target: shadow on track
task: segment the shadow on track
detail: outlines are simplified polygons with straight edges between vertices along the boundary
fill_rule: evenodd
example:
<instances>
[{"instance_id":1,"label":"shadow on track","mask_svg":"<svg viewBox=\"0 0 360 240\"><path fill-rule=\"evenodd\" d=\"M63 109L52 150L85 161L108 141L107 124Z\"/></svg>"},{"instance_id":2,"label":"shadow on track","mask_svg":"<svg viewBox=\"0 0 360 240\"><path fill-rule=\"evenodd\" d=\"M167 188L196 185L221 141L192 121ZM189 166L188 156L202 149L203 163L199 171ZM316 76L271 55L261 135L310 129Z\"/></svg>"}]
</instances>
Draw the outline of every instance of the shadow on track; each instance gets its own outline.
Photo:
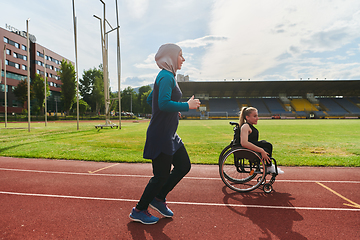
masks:
<instances>
[{"instance_id":1,"label":"shadow on track","mask_svg":"<svg viewBox=\"0 0 360 240\"><path fill-rule=\"evenodd\" d=\"M148 225L143 224L138 222L130 221L127 225L128 229L132 236L132 239L147 239L147 237L146 236L150 234L153 239L163 239L161 240L172 239L166 235L163 231L164 227L169 223L173 221L173 219L171 218L160 218L160 219L156 224Z\"/></svg>"},{"instance_id":2,"label":"shadow on track","mask_svg":"<svg viewBox=\"0 0 360 240\"><path fill-rule=\"evenodd\" d=\"M238 208L228 205L227 207L234 212L249 219L261 229L262 233L266 235L266 237L261 237L258 239L271 239L271 233L278 237L280 239L308 239L299 233L292 230L294 221L302 221L303 217L294 209L271 209L251 207L247 207L245 213ZM224 194L223 202L226 204L230 204L229 200L231 199L231 203L237 202L237 204L250 205L282 206L293 207L291 200L295 199L288 193L279 193L274 191L270 194L255 192L250 192L242 193L234 192L225 186L221 189Z\"/></svg>"}]
</instances>

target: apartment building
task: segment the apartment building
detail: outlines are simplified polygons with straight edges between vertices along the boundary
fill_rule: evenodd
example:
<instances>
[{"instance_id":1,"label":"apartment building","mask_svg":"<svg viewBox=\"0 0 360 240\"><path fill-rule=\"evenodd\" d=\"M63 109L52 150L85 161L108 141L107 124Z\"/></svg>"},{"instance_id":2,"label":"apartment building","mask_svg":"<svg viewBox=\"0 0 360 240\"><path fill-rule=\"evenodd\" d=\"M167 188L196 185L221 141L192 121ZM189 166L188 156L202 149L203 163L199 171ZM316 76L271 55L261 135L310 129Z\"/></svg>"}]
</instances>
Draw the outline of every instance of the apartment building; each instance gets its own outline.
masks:
<instances>
[{"instance_id":1,"label":"apartment building","mask_svg":"<svg viewBox=\"0 0 360 240\"><path fill-rule=\"evenodd\" d=\"M62 104L60 100L61 82L58 72L60 69L62 59L69 60L45 47L37 43L36 42L36 37L32 35L29 36L30 42L30 67L27 62L27 44L26 33L25 31L21 31L7 24L5 29L0 27L0 51L1 67L0 100L0 114L5 112L5 90L7 97L7 110L8 114L17 113L21 113L24 107L17 99L13 92L13 91L20 81L27 78L27 72L29 66L30 69L30 79L34 78L36 74L40 74L44 79L45 67L46 69L47 82L50 88L50 95L47 100L47 106L48 112L62 112ZM5 84L5 79L4 70L6 64L6 87ZM28 109L26 105L24 109Z\"/></svg>"}]
</instances>

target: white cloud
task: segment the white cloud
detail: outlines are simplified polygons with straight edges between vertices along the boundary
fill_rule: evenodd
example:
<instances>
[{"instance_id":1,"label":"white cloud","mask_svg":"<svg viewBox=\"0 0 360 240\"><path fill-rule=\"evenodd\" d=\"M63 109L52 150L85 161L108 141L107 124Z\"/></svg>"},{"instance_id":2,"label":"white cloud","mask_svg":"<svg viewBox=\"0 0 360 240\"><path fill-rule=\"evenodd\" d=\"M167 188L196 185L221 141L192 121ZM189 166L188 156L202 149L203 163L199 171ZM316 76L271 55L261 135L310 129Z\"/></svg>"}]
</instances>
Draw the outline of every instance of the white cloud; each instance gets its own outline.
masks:
<instances>
[{"instance_id":1,"label":"white cloud","mask_svg":"<svg viewBox=\"0 0 360 240\"><path fill-rule=\"evenodd\" d=\"M149 6L149 0L126 0L126 3L128 8L130 12L129 16L133 16L135 18L140 19L146 12Z\"/></svg>"},{"instance_id":2,"label":"white cloud","mask_svg":"<svg viewBox=\"0 0 360 240\"><path fill-rule=\"evenodd\" d=\"M260 0L255 3L250 1L227 0L229 1L215 1L210 24L210 34L216 36L224 36L228 40L224 42L215 42L211 45L202 59L201 75L197 75L197 79L209 79L254 78L263 79L263 73L282 64L288 65L279 76L292 77L294 73L291 69L300 63L296 58L309 54L319 52L331 52L348 44L360 37L359 29L360 25L360 2L354 1L317 1L305 0L300 2L290 1L272 1ZM306 59L301 63L305 66L302 70L315 75L315 71L321 71L321 66L326 68L333 66L318 64L319 68L313 71L309 67L306 71L306 65L311 64L313 60ZM343 67L335 68L342 72ZM346 74L352 77L353 74Z\"/></svg>"},{"instance_id":3,"label":"white cloud","mask_svg":"<svg viewBox=\"0 0 360 240\"><path fill-rule=\"evenodd\" d=\"M205 36L200 38L194 39L190 39L182 41L177 43L180 47L185 48L193 48L204 47L216 42L222 41L226 41L227 39L226 37L216 36Z\"/></svg>"}]
</instances>

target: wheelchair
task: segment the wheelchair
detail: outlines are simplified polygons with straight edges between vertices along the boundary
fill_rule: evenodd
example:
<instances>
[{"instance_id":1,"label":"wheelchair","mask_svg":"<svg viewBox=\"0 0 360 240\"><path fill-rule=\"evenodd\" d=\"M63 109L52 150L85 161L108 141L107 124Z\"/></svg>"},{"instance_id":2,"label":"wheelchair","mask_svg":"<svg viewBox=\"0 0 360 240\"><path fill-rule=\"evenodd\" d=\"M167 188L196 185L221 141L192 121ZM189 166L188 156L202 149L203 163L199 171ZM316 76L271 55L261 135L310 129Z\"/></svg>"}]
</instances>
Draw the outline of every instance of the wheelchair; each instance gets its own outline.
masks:
<instances>
[{"instance_id":1,"label":"wheelchair","mask_svg":"<svg viewBox=\"0 0 360 240\"><path fill-rule=\"evenodd\" d=\"M275 181L276 176L278 175L277 164L275 159L271 158L275 167L275 173L266 172L266 165L265 161L261 159L261 155L253 151L240 146L240 127L238 123L234 122L229 123L234 126L234 138L228 146L223 149L219 156L219 170L220 176L225 185L231 189L238 192L248 192L261 187L265 193L271 193L273 189L272 185ZM267 182L266 178L269 174L271 176L270 180Z\"/></svg>"}]
</instances>

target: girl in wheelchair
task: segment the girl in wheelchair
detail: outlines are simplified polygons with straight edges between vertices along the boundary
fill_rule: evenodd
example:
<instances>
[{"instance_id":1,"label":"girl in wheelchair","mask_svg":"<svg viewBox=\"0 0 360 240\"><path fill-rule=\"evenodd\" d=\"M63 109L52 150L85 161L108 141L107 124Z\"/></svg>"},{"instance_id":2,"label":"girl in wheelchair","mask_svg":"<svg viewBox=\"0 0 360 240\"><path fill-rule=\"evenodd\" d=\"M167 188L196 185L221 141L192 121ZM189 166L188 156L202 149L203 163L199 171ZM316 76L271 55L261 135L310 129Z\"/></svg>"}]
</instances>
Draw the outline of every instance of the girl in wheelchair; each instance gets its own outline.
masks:
<instances>
[{"instance_id":1,"label":"girl in wheelchair","mask_svg":"<svg viewBox=\"0 0 360 240\"><path fill-rule=\"evenodd\" d=\"M259 141L259 132L253 125L257 124L259 118L257 109L253 107L242 107L240 114L239 122L240 130L240 145L244 148L246 148L261 154L261 158L267 163L267 171L271 173L276 173L275 166L271 164L272 153L272 144L264 140ZM284 173L279 167L277 170L278 174L282 174Z\"/></svg>"}]
</instances>

